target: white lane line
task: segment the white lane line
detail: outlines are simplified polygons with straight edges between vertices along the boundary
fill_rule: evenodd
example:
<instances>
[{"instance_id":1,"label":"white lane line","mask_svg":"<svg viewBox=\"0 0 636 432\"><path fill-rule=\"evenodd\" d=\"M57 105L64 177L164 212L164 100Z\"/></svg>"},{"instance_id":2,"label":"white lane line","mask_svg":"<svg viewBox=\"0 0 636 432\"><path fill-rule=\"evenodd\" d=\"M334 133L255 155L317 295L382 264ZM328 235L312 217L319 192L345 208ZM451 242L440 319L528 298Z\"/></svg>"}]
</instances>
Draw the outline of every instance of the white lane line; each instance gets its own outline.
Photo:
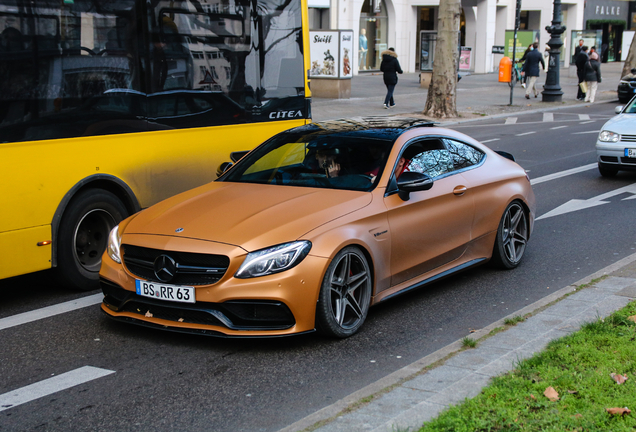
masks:
<instances>
[{"instance_id":1,"label":"white lane line","mask_svg":"<svg viewBox=\"0 0 636 432\"><path fill-rule=\"evenodd\" d=\"M593 169L597 167L597 163L594 163L587 165L567 170L555 173L534 179L531 180L531 185L535 185L541 183L556 179L571 175Z\"/></svg>"},{"instance_id":2,"label":"white lane line","mask_svg":"<svg viewBox=\"0 0 636 432\"><path fill-rule=\"evenodd\" d=\"M101 303L104 297L102 293L97 294L62 303L4 318L0 319L0 330L1 330L53 316Z\"/></svg>"},{"instance_id":3,"label":"white lane line","mask_svg":"<svg viewBox=\"0 0 636 432\"><path fill-rule=\"evenodd\" d=\"M529 132L517 134L514 136L524 136L532 134L534 134L537 132L535 131L531 131Z\"/></svg>"},{"instance_id":4,"label":"white lane line","mask_svg":"<svg viewBox=\"0 0 636 432\"><path fill-rule=\"evenodd\" d=\"M543 122L552 122L554 121L554 117L553 113L543 113Z\"/></svg>"},{"instance_id":5,"label":"white lane line","mask_svg":"<svg viewBox=\"0 0 636 432\"><path fill-rule=\"evenodd\" d=\"M564 126L558 126L550 128L550 130L554 130L563 128L567 128L569 126L565 125L562 125Z\"/></svg>"},{"instance_id":6,"label":"white lane line","mask_svg":"<svg viewBox=\"0 0 636 432\"><path fill-rule=\"evenodd\" d=\"M594 120L590 120L590 121L581 122L580 124L582 125L596 122Z\"/></svg>"},{"instance_id":7,"label":"white lane line","mask_svg":"<svg viewBox=\"0 0 636 432\"><path fill-rule=\"evenodd\" d=\"M505 124L507 125L511 124L515 124L516 123L518 118L516 117L508 117L507 119L506 117Z\"/></svg>"},{"instance_id":8,"label":"white lane line","mask_svg":"<svg viewBox=\"0 0 636 432\"><path fill-rule=\"evenodd\" d=\"M115 371L88 366L85 366L35 383L0 395L0 412L14 407L52 394L84 383L93 380L115 373Z\"/></svg>"},{"instance_id":9,"label":"white lane line","mask_svg":"<svg viewBox=\"0 0 636 432\"><path fill-rule=\"evenodd\" d=\"M588 131L574 132L571 134L598 134L600 130L594 130L592 131Z\"/></svg>"},{"instance_id":10,"label":"white lane line","mask_svg":"<svg viewBox=\"0 0 636 432\"><path fill-rule=\"evenodd\" d=\"M579 119L580 120L590 120L590 118L589 114L580 114L578 115Z\"/></svg>"},{"instance_id":11,"label":"white lane line","mask_svg":"<svg viewBox=\"0 0 636 432\"><path fill-rule=\"evenodd\" d=\"M496 139L484 140L486 141L481 141L481 143L485 143L497 141L501 140L498 138L494 138Z\"/></svg>"}]
</instances>

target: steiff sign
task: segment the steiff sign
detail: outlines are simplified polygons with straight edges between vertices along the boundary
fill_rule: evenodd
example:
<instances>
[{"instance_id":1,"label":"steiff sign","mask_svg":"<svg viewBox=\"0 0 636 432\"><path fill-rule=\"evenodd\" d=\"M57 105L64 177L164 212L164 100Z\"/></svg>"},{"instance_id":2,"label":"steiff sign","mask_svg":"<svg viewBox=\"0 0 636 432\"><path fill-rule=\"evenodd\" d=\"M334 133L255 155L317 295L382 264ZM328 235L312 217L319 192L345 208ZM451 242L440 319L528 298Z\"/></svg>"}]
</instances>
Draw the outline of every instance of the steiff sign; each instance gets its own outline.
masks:
<instances>
[{"instance_id":1,"label":"steiff sign","mask_svg":"<svg viewBox=\"0 0 636 432\"><path fill-rule=\"evenodd\" d=\"M505 47L503 46L492 46L492 54L504 54L505 52Z\"/></svg>"}]
</instances>

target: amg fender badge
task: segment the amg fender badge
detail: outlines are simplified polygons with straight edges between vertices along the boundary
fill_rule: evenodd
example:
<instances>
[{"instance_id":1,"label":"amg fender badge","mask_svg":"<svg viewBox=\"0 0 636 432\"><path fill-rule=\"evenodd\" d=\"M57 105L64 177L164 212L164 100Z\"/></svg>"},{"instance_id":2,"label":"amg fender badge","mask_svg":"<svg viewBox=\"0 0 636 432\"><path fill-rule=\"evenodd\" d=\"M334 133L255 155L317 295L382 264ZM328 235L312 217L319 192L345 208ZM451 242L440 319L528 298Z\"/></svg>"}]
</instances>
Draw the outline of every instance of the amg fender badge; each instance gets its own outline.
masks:
<instances>
[{"instance_id":1,"label":"amg fender badge","mask_svg":"<svg viewBox=\"0 0 636 432\"><path fill-rule=\"evenodd\" d=\"M182 228L178 228L174 231L177 233L180 233L184 231L184 229Z\"/></svg>"}]
</instances>

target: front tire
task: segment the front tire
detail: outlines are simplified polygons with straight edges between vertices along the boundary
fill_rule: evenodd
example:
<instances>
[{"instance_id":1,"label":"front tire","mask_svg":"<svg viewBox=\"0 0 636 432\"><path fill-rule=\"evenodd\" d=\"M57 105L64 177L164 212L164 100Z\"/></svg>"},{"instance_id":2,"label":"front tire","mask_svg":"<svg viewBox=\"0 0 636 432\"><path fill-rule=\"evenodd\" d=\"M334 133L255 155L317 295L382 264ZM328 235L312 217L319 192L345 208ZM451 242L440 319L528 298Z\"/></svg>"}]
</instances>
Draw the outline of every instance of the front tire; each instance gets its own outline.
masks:
<instances>
[{"instance_id":1,"label":"front tire","mask_svg":"<svg viewBox=\"0 0 636 432\"><path fill-rule=\"evenodd\" d=\"M91 189L80 192L72 199L64 213L58 232L57 249L58 256L57 275L62 283L83 291L97 289L102 254L106 249L109 231L124 218L128 216L128 212L125 206L113 193L99 189Z\"/></svg>"},{"instance_id":2,"label":"front tire","mask_svg":"<svg viewBox=\"0 0 636 432\"><path fill-rule=\"evenodd\" d=\"M613 167L609 165L603 164L599 162L598 165L598 169L601 176L609 178L616 176L618 172L618 169Z\"/></svg>"},{"instance_id":3,"label":"front tire","mask_svg":"<svg viewBox=\"0 0 636 432\"><path fill-rule=\"evenodd\" d=\"M496 239L493 251L492 264L496 267L506 269L511 269L518 266L524 254L526 246L528 240L529 226L525 209L520 202L514 200L506 209L498 227Z\"/></svg>"},{"instance_id":4,"label":"front tire","mask_svg":"<svg viewBox=\"0 0 636 432\"><path fill-rule=\"evenodd\" d=\"M337 254L329 265L322 283L316 313L316 327L322 333L331 337L344 338L351 336L357 332L366 319L370 303L372 288L372 277L369 265L364 254L357 247L346 247Z\"/></svg>"}]
</instances>

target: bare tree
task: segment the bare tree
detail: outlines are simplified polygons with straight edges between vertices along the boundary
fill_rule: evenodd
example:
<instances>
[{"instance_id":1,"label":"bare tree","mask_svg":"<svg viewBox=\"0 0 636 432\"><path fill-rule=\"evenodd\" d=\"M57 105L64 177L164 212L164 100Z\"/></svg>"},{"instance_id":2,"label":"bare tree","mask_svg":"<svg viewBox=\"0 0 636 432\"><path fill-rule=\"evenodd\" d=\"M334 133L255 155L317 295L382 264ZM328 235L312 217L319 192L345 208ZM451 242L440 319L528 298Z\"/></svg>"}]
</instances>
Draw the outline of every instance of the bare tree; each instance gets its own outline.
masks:
<instances>
[{"instance_id":1,"label":"bare tree","mask_svg":"<svg viewBox=\"0 0 636 432\"><path fill-rule=\"evenodd\" d=\"M457 66L457 52L461 6L461 0L440 0L439 7L439 22L432 77L427 96L426 107L422 114L437 118L457 117L456 100Z\"/></svg>"},{"instance_id":2,"label":"bare tree","mask_svg":"<svg viewBox=\"0 0 636 432\"><path fill-rule=\"evenodd\" d=\"M622 77L631 73L631 69L636 67L636 36L632 40L623 68L621 76Z\"/></svg>"}]
</instances>

